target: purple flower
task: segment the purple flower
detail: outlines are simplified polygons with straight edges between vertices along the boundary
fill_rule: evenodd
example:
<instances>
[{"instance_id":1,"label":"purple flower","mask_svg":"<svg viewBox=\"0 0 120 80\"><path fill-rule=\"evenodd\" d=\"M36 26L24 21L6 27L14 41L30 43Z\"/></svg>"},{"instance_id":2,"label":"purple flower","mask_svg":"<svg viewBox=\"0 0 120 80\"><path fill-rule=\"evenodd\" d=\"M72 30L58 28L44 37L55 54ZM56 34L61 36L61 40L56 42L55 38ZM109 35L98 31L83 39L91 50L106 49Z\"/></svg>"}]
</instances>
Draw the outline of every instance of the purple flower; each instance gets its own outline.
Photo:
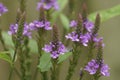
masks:
<instances>
[{"instance_id":1,"label":"purple flower","mask_svg":"<svg viewBox=\"0 0 120 80\"><path fill-rule=\"evenodd\" d=\"M75 42L80 42L82 45L87 46L88 46L88 43L91 38L91 34L89 33L83 34L79 33L81 34L78 34L75 32L71 32L73 33L69 33L69 34L65 36L66 38L71 40Z\"/></svg>"},{"instance_id":2,"label":"purple flower","mask_svg":"<svg viewBox=\"0 0 120 80\"><path fill-rule=\"evenodd\" d=\"M29 24L31 30L36 30L40 28L42 28L46 30L51 30L52 29L51 25L49 21L38 21L36 20L32 22Z\"/></svg>"},{"instance_id":3,"label":"purple flower","mask_svg":"<svg viewBox=\"0 0 120 80\"><path fill-rule=\"evenodd\" d=\"M9 35L16 34L18 29L18 24L11 24L10 26L10 30L8 32Z\"/></svg>"},{"instance_id":4,"label":"purple flower","mask_svg":"<svg viewBox=\"0 0 120 80\"><path fill-rule=\"evenodd\" d=\"M110 67L109 69L108 65L104 64L104 62L101 63L101 67L100 64L98 64L96 60L92 59L94 60L92 60L89 62L88 62L87 66L85 66L84 70L88 71L91 75L96 74L97 71L100 70L100 74L104 76L109 76L110 75L109 71Z\"/></svg>"},{"instance_id":5,"label":"purple flower","mask_svg":"<svg viewBox=\"0 0 120 80\"><path fill-rule=\"evenodd\" d=\"M59 53L58 55L57 51L53 51L51 55L52 58L55 59L59 57Z\"/></svg>"},{"instance_id":6,"label":"purple flower","mask_svg":"<svg viewBox=\"0 0 120 80\"><path fill-rule=\"evenodd\" d=\"M99 42L103 42L103 37L102 39L102 37L98 38L96 37L98 36L94 36L93 41L95 42L95 46L98 47L99 46ZM103 43L102 46L104 49L105 44Z\"/></svg>"},{"instance_id":7,"label":"purple flower","mask_svg":"<svg viewBox=\"0 0 120 80\"><path fill-rule=\"evenodd\" d=\"M44 25L44 29L47 30L51 30L52 29L51 25L49 21L46 21Z\"/></svg>"},{"instance_id":8,"label":"purple flower","mask_svg":"<svg viewBox=\"0 0 120 80\"><path fill-rule=\"evenodd\" d=\"M83 24L85 28L88 32L92 32L92 30L94 26L95 25L91 22L87 20L84 22L83 23Z\"/></svg>"},{"instance_id":9,"label":"purple flower","mask_svg":"<svg viewBox=\"0 0 120 80\"><path fill-rule=\"evenodd\" d=\"M44 48L41 49L48 53L51 53L51 57L54 59L58 58L60 54L65 54L63 53L67 52L67 50L64 45L60 42L56 43L50 42L50 44L49 45L45 45Z\"/></svg>"},{"instance_id":10,"label":"purple flower","mask_svg":"<svg viewBox=\"0 0 120 80\"><path fill-rule=\"evenodd\" d=\"M12 24L11 23L10 28L8 32L9 35L16 35L16 34L18 30L18 24ZM24 26L23 35L28 37L31 38L31 31L29 25L25 23Z\"/></svg>"},{"instance_id":11,"label":"purple flower","mask_svg":"<svg viewBox=\"0 0 120 80\"><path fill-rule=\"evenodd\" d=\"M88 65L83 69L89 72L91 74L95 74L97 70L99 67L99 66L96 62L96 60L90 60L92 61L88 62Z\"/></svg>"},{"instance_id":12,"label":"purple flower","mask_svg":"<svg viewBox=\"0 0 120 80\"><path fill-rule=\"evenodd\" d=\"M38 2L37 6L37 10L40 10L41 6L42 7L46 10L48 10L52 8L54 8L56 10L60 9L59 8L57 1L58 0L40 0L42 1Z\"/></svg>"},{"instance_id":13,"label":"purple flower","mask_svg":"<svg viewBox=\"0 0 120 80\"><path fill-rule=\"evenodd\" d=\"M70 23L70 27L76 27L77 26L77 22L74 20L73 19Z\"/></svg>"},{"instance_id":14,"label":"purple flower","mask_svg":"<svg viewBox=\"0 0 120 80\"><path fill-rule=\"evenodd\" d=\"M28 37L31 38L31 32L30 28L28 24L24 24L24 26L23 35Z\"/></svg>"},{"instance_id":15,"label":"purple flower","mask_svg":"<svg viewBox=\"0 0 120 80\"><path fill-rule=\"evenodd\" d=\"M53 44L51 42L49 45L45 45L44 48L42 48L45 52L49 53L53 51L52 50Z\"/></svg>"},{"instance_id":16,"label":"purple flower","mask_svg":"<svg viewBox=\"0 0 120 80\"><path fill-rule=\"evenodd\" d=\"M85 46L88 46L88 43L91 37L92 36L88 33L82 35L80 35L80 39L81 43Z\"/></svg>"},{"instance_id":17,"label":"purple flower","mask_svg":"<svg viewBox=\"0 0 120 80\"><path fill-rule=\"evenodd\" d=\"M38 21L37 20L33 21L33 22L35 26L35 27L40 28L44 27L44 22L42 21Z\"/></svg>"},{"instance_id":18,"label":"purple flower","mask_svg":"<svg viewBox=\"0 0 120 80\"><path fill-rule=\"evenodd\" d=\"M110 69L107 64L103 64L100 71L103 76L110 76L109 69Z\"/></svg>"},{"instance_id":19,"label":"purple flower","mask_svg":"<svg viewBox=\"0 0 120 80\"><path fill-rule=\"evenodd\" d=\"M4 12L5 14L8 10L1 2L0 4L0 17Z\"/></svg>"},{"instance_id":20,"label":"purple flower","mask_svg":"<svg viewBox=\"0 0 120 80\"><path fill-rule=\"evenodd\" d=\"M73 33L70 33L64 37L68 38L66 39L72 39L70 40L74 41L78 42L79 41L78 34L75 33L77 32L71 32Z\"/></svg>"},{"instance_id":21,"label":"purple flower","mask_svg":"<svg viewBox=\"0 0 120 80\"><path fill-rule=\"evenodd\" d=\"M87 20L82 23L83 26L81 27L85 27L86 31L79 31L79 34L77 30L73 32L68 34L68 35L65 36L66 38L71 40L77 42L81 43L83 46L88 46L89 41L91 40L92 34L92 30L94 26L95 25L91 22ZM70 27L77 27L77 25L78 23L74 20L73 19L70 23ZM85 28L81 28L82 30ZM79 26L80 25L78 25L78 26Z\"/></svg>"}]
</instances>

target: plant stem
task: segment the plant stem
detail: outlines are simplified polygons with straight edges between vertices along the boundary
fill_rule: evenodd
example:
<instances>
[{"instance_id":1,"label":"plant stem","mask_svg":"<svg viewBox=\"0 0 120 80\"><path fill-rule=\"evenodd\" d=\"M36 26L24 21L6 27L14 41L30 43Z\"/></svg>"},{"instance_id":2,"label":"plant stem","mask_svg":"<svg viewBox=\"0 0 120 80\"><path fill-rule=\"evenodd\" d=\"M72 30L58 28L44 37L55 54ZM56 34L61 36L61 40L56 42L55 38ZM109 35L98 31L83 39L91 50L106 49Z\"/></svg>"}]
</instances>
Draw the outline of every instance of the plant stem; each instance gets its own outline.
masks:
<instances>
[{"instance_id":1,"label":"plant stem","mask_svg":"<svg viewBox=\"0 0 120 80\"><path fill-rule=\"evenodd\" d=\"M21 75L15 67L14 70L18 76L20 79L21 77Z\"/></svg>"},{"instance_id":2,"label":"plant stem","mask_svg":"<svg viewBox=\"0 0 120 80\"><path fill-rule=\"evenodd\" d=\"M43 79L41 80L48 80L47 72L42 72L44 73L41 72Z\"/></svg>"},{"instance_id":3,"label":"plant stem","mask_svg":"<svg viewBox=\"0 0 120 80\"><path fill-rule=\"evenodd\" d=\"M5 44L2 34L2 30L0 28L0 40L2 44L3 49L6 51L8 51L8 50Z\"/></svg>"},{"instance_id":4,"label":"plant stem","mask_svg":"<svg viewBox=\"0 0 120 80\"><path fill-rule=\"evenodd\" d=\"M93 54L94 44L93 42L90 42L89 47L88 57L88 61L86 62L88 62L93 58Z\"/></svg>"},{"instance_id":5,"label":"plant stem","mask_svg":"<svg viewBox=\"0 0 120 80\"><path fill-rule=\"evenodd\" d=\"M57 75L56 77L57 71L57 61L55 60L52 61L53 66L51 70L51 80L57 80Z\"/></svg>"},{"instance_id":6,"label":"plant stem","mask_svg":"<svg viewBox=\"0 0 120 80\"><path fill-rule=\"evenodd\" d=\"M73 47L73 53L72 51L73 57L72 55L72 60L70 60L70 63L68 71L68 75L67 75L65 80L71 80L72 77L76 66L77 66L79 57L81 52L81 50L80 50L78 45L75 45L75 47Z\"/></svg>"},{"instance_id":7,"label":"plant stem","mask_svg":"<svg viewBox=\"0 0 120 80\"><path fill-rule=\"evenodd\" d=\"M100 76L98 71L94 76L94 80L99 80Z\"/></svg>"},{"instance_id":8,"label":"plant stem","mask_svg":"<svg viewBox=\"0 0 120 80\"><path fill-rule=\"evenodd\" d=\"M39 60L42 55L42 48L44 44L44 30L43 29L39 29L38 32L37 42L38 46L37 44L38 48L39 55L37 65L40 63L40 60ZM48 80L47 72L40 72L42 76L41 79L44 80ZM37 78L38 72L38 68L36 68L33 78L33 80L36 80Z\"/></svg>"},{"instance_id":9,"label":"plant stem","mask_svg":"<svg viewBox=\"0 0 120 80\"><path fill-rule=\"evenodd\" d=\"M8 80L11 80L12 75L14 68L14 63L17 51L17 46L16 48L13 56L12 63L12 67L11 67L9 76Z\"/></svg>"}]
</instances>

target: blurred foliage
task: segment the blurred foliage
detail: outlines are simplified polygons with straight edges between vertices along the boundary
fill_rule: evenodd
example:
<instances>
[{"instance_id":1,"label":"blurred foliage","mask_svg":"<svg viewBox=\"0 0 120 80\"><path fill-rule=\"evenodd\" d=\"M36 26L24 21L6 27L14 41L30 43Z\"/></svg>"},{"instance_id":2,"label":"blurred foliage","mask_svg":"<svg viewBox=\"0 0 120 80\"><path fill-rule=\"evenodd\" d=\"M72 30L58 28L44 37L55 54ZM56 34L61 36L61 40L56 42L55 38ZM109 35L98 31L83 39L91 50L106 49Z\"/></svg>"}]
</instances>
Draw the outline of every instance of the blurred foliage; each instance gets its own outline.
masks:
<instances>
[{"instance_id":1,"label":"blurred foliage","mask_svg":"<svg viewBox=\"0 0 120 80\"><path fill-rule=\"evenodd\" d=\"M117 16L120 15L120 5L116 5L118 6L115 6L109 9L98 11L95 12L90 14L89 16L89 20L94 21L95 21L95 16L98 12L100 14L101 18L101 22L104 22L111 19L112 18Z\"/></svg>"},{"instance_id":2,"label":"blurred foliage","mask_svg":"<svg viewBox=\"0 0 120 80\"><path fill-rule=\"evenodd\" d=\"M12 59L9 55L9 52L7 51L3 52L0 52L0 59L4 60L10 63L11 65L12 63Z\"/></svg>"},{"instance_id":3,"label":"blurred foliage","mask_svg":"<svg viewBox=\"0 0 120 80\"><path fill-rule=\"evenodd\" d=\"M38 66L38 67L42 73L43 72L48 71L52 66L50 54L49 53L45 53L41 56L40 61L40 62Z\"/></svg>"}]
</instances>

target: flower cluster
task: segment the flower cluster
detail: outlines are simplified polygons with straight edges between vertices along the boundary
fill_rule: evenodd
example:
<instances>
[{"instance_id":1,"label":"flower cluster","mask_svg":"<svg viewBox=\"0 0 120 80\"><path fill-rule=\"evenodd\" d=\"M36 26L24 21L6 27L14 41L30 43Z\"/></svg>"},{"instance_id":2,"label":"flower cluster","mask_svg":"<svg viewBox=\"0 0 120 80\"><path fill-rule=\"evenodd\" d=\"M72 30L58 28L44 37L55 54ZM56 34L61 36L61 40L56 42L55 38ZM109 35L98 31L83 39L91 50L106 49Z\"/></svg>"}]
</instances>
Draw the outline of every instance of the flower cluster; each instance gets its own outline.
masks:
<instances>
[{"instance_id":1,"label":"flower cluster","mask_svg":"<svg viewBox=\"0 0 120 80\"><path fill-rule=\"evenodd\" d=\"M0 4L0 17L4 12L5 14L8 10L1 2Z\"/></svg>"},{"instance_id":2,"label":"flower cluster","mask_svg":"<svg viewBox=\"0 0 120 80\"><path fill-rule=\"evenodd\" d=\"M52 8L54 8L56 10L60 9L59 8L57 1L58 0L41 0L39 3L38 1L37 10L40 10L41 6L42 7L46 10L48 10Z\"/></svg>"},{"instance_id":3,"label":"flower cluster","mask_svg":"<svg viewBox=\"0 0 120 80\"><path fill-rule=\"evenodd\" d=\"M8 32L9 35L15 35L17 33L18 29L18 24L11 24L10 26L10 30ZM24 24L24 26L23 35L28 37L31 38L31 31L28 24Z\"/></svg>"},{"instance_id":4,"label":"flower cluster","mask_svg":"<svg viewBox=\"0 0 120 80\"><path fill-rule=\"evenodd\" d=\"M101 64L99 64L98 65L97 60L93 60L95 59L91 60L92 61L88 62L87 66L85 66L84 70L88 71L90 73L88 74L94 75L92 74L96 74L96 73L99 69L100 74L104 76L109 76L111 74L107 71L110 69L107 64L104 64L103 60Z\"/></svg>"},{"instance_id":5,"label":"flower cluster","mask_svg":"<svg viewBox=\"0 0 120 80\"><path fill-rule=\"evenodd\" d=\"M77 26L77 22L74 20L73 19L70 23L70 27L76 27Z\"/></svg>"},{"instance_id":6,"label":"flower cluster","mask_svg":"<svg viewBox=\"0 0 120 80\"><path fill-rule=\"evenodd\" d=\"M72 40L72 41L81 43L83 46L88 46L89 41L93 41L97 47L97 43L101 40L102 40L101 36L99 39L98 34L93 34L94 24L88 20L87 20L83 22L82 25L83 29L87 32L83 33L82 31L79 33L76 32L78 31L74 31L65 36L66 38ZM74 20L73 19L70 23L70 27L75 27L75 29L78 25L78 22ZM104 44L103 45L104 47Z\"/></svg>"},{"instance_id":7,"label":"flower cluster","mask_svg":"<svg viewBox=\"0 0 120 80\"><path fill-rule=\"evenodd\" d=\"M42 28L46 30L51 30L52 29L51 25L49 21L40 21L36 20L32 22L29 24L31 30L36 30L40 28Z\"/></svg>"},{"instance_id":8,"label":"flower cluster","mask_svg":"<svg viewBox=\"0 0 120 80\"><path fill-rule=\"evenodd\" d=\"M67 50L63 44L61 43L63 42L59 42L55 43L51 42L50 43L49 45L45 45L44 48L42 48L45 52L50 53L51 53L51 57L54 59L58 58L60 54L65 54L63 53L67 52Z\"/></svg>"},{"instance_id":9,"label":"flower cluster","mask_svg":"<svg viewBox=\"0 0 120 80\"><path fill-rule=\"evenodd\" d=\"M79 42L85 46L89 46L88 45L89 40L91 40L92 32L93 27L94 29L94 24L91 22L87 20L84 22L82 23L84 24L82 24L84 28L84 30L85 28L87 32L86 33L82 33L81 31L81 33L77 33L76 31L73 32L68 34L68 35L65 36L66 38L76 42ZM70 27L77 27L77 22L74 20L73 19L70 23Z\"/></svg>"},{"instance_id":10,"label":"flower cluster","mask_svg":"<svg viewBox=\"0 0 120 80\"><path fill-rule=\"evenodd\" d=\"M66 36L67 39L71 39L73 41L79 42L83 44L84 46L88 46L87 43L89 42L90 38L90 34L89 33L83 34L79 34L75 32L71 32L73 33L70 33L67 35Z\"/></svg>"},{"instance_id":11,"label":"flower cluster","mask_svg":"<svg viewBox=\"0 0 120 80\"><path fill-rule=\"evenodd\" d=\"M91 21L87 20L83 22L83 25L88 32L92 32L92 31L94 27L94 25Z\"/></svg>"},{"instance_id":12,"label":"flower cluster","mask_svg":"<svg viewBox=\"0 0 120 80\"><path fill-rule=\"evenodd\" d=\"M24 26L23 35L28 37L31 38L31 32L34 30L38 30L36 29L42 28L46 30L51 30L52 28L49 21L43 21L45 22L41 21L38 21L36 20L28 24L25 23ZM8 32L9 35L13 35L17 33L18 29L18 24L11 24L10 26L10 30Z\"/></svg>"}]
</instances>

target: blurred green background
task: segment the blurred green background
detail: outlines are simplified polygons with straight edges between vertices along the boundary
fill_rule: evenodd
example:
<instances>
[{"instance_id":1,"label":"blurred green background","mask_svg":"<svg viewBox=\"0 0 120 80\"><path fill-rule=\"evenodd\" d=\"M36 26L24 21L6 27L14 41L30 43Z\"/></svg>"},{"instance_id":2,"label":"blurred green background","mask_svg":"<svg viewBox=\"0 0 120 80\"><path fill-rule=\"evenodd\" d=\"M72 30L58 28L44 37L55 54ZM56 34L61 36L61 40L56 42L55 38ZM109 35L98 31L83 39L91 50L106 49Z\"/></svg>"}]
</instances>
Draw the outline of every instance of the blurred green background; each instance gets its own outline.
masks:
<instances>
[{"instance_id":1,"label":"blurred green background","mask_svg":"<svg viewBox=\"0 0 120 80\"><path fill-rule=\"evenodd\" d=\"M111 68L110 70L111 76L109 77L102 77L102 79L100 80L120 80L120 16L116 16L118 17L115 17L101 24L101 29L100 27L99 35L104 37L105 48L104 49L104 55L105 63L107 63L110 67ZM15 22L16 12L19 6L19 2L18 1L20 0L0 0L0 2L1 2L7 7L9 11L5 14L0 17L0 28L1 28L5 31L6 31L10 28L9 27L10 24ZM117 5L120 5L120 0L83 0L84 1L85 1L88 7L89 11L89 13L96 11L110 8ZM27 21L29 22L33 20L38 18L38 12L36 10L36 5L38 1L39 0L26 0L27 2ZM9 72L9 69L10 67L8 63L2 60L0 60L0 80L7 80ZM78 11L80 7L81 7L79 2L82 1L80 0L76 0L76 4ZM66 69L65 67L63 70L63 72L65 68ZM78 68L77 68L78 70L80 69ZM74 77L76 77L75 75ZM16 78L15 80L17 80Z\"/></svg>"}]
</instances>

